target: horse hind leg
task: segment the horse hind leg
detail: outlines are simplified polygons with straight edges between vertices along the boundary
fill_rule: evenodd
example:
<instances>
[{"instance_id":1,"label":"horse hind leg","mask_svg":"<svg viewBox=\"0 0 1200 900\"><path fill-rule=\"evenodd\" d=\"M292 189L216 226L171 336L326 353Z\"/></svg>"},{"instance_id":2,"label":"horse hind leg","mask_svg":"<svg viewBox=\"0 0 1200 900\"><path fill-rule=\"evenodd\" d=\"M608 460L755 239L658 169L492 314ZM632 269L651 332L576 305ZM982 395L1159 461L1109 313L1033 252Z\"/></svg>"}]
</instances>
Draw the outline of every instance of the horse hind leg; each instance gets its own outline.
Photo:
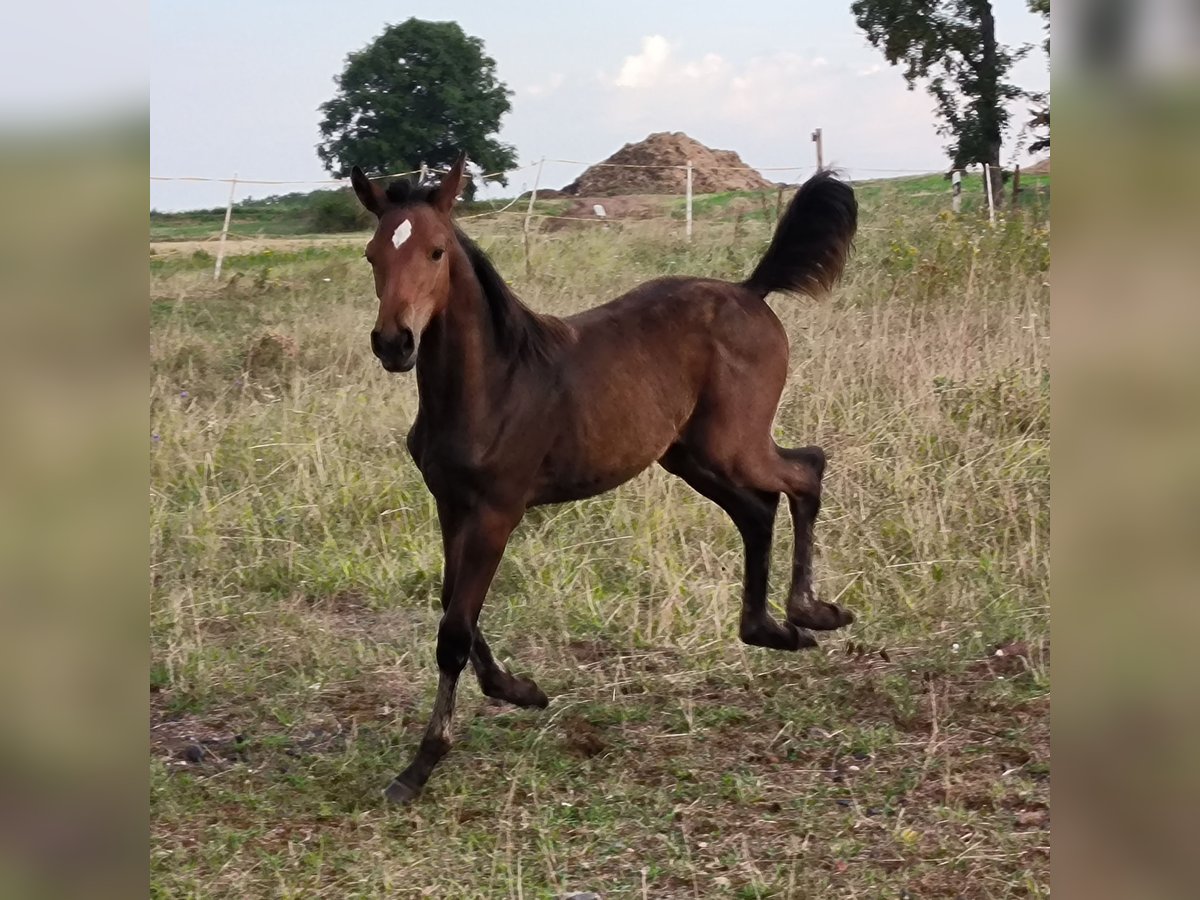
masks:
<instances>
[{"instance_id":1,"label":"horse hind leg","mask_svg":"<svg viewBox=\"0 0 1200 900\"><path fill-rule=\"evenodd\" d=\"M743 598L739 629L740 640L750 645L792 651L816 646L816 640L807 631L790 623L781 623L772 618L767 610L767 596L770 556L775 514L779 497L778 492L741 488L702 464L683 445L675 444L659 461L663 468L682 479L699 493L721 506L730 516L742 536L745 550L745 568L743 578Z\"/></svg>"},{"instance_id":2,"label":"horse hind leg","mask_svg":"<svg viewBox=\"0 0 1200 900\"><path fill-rule=\"evenodd\" d=\"M779 457L791 471L786 479L788 486L786 490L794 528L792 579L787 602L787 621L796 627L820 631L837 629L851 624L855 618L852 612L834 603L816 599L812 584L812 555L815 525L821 502L821 483L826 463L825 453L819 447L805 447L796 449L778 448Z\"/></svg>"}]
</instances>

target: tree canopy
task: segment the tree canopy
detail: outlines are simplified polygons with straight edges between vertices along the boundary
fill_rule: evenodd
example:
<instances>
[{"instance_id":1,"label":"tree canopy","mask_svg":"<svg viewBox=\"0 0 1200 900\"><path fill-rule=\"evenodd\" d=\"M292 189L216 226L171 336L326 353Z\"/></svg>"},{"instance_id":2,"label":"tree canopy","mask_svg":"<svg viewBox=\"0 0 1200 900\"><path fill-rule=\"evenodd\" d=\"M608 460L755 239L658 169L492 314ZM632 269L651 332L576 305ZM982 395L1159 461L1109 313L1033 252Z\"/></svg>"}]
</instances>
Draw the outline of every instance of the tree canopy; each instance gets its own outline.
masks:
<instances>
[{"instance_id":1,"label":"tree canopy","mask_svg":"<svg viewBox=\"0 0 1200 900\"><path fill-rule=\"evenodd\" d=\"M1026 125L1027 130L1035 132L1034 139L1029 148L1030 152L1037 153L1050 149L1050 104L1048 92L1029 94L1029 98L1035 105L1030 111L1031 116ZM1046 36L1042 47L1049 58L1051 41L1050 32L1050 0L1028 0L1028 6L1031 12L1044 17Z\"/></svg>"},{"instance_id":2,"label":"tree canopy","mask_svg":"<svg viewBox=\"0 0 1200 900\"><path fill-rule=\"evenodd\" d=\"M412 17L401 24L390 25L366 47L348 55L345 70L336 78L337 94L319 108L323 115L320 130L323 139L316 149L326 168L337 177L346 177L355 164L372 174L417 170L423 161L432 167L449 168L462 150L486 171L502 171L515 165L515 149L495 139L502 116L509 111L511 91L496 76L494 60L485 54L482 40L466 35L456 22L427 22Z\"/></svg>"},{"instance_id":3,"label":"tree canopy","mask_svg":"<svg viewBox=\"0 0 1200 900\"><path fill-rule=\"evenodd\" d=\"M991 0L854 0L852 11L871 44L882 51L891 65L902 65L911 90L918 80L926 80L929 91L936 100L940 134L950 139L947 149L955 168L977 163L1000 164L1000 153L1009 115L1004 104L1025 94L1005 78L1023 52L998 44Z\"/></svg>"}]
</instances>

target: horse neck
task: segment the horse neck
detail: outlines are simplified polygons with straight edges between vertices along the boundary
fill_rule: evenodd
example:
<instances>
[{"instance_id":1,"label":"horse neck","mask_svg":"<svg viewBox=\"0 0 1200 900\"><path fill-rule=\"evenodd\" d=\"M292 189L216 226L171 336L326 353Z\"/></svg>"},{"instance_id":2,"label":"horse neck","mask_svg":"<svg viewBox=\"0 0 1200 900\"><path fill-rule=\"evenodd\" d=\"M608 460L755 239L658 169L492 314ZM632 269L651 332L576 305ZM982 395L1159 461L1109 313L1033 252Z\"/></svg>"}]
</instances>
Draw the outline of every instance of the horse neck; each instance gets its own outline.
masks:
<instances>
[{"instance_id":1,"label":"horse neck","mask_svg":"<svg viewBox=\"0 0 1200 900\"><path fill-rule=\"evenodd\" d=\"M416 369L421 413L432 421L469 427L485 420L489 411L496 408L494 395L503 390L506 373L511 372L511 360L506 358L488 299L464 250L459 246L452 252L450 298L445 309L431 321L422 338Z\"/></svg>"}]
</instances>

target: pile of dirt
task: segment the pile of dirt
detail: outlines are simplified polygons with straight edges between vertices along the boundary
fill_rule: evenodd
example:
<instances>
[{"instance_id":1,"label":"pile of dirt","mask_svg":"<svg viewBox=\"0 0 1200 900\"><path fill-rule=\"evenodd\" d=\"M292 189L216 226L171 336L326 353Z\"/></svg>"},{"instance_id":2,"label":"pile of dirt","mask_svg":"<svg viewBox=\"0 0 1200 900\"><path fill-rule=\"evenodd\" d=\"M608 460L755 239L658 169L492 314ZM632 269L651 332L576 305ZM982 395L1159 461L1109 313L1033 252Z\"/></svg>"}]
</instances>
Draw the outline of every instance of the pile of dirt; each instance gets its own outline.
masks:
<instances>
[{"instance_id":1,"label":"pile of dirt","mask_svg":"<svg viewBox=\"0 0 1200 900\"><path fill-rule=\"evenodd\" d=\"M683 194L686 189L686 173L683 167L690 161L693 167L693 192L711 193L735 190L770 190L776 186L748 168L738 155L732 151L712 149L681 132L661 132L652 134L642 141L626 145L603 162L592 166L563 190L565 194L588 197L606 197L636 194ZM649 168L622 168L618 166L640 166Z\"/></svg>"},{"instance_id":2,"label":"pile of dirt","mask_svg":"<svg viewBox=\"0 0 1200 900\"><path fill-rule=\"evenodd\" d=\"M1050 174L1050 158L1047 157L1024 170L1027 174Z\"/></svg>"}]
</instances>

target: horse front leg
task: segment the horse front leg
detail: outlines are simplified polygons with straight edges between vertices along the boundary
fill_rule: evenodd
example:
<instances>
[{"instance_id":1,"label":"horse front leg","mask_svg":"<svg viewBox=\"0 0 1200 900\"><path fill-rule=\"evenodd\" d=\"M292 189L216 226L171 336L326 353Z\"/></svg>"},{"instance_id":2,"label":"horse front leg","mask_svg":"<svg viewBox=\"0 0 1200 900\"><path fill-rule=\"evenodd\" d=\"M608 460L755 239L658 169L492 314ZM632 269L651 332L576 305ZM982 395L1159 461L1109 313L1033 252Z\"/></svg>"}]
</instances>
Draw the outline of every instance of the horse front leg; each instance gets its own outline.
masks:
<instances>
[{"instance_id":1,"label":"horse front leg","mask_svg":"<svg viewBox=\"0 0 1200 900\"><path fill-rule=\"evenodd\" d=\"M446 535L447 520L443 516L443 532L448 554L446 567L450 583L443 596L444 612L438 629L437 656L439 683L431 718L413 761L385 790L385 796L391 803L404 804L417 798L437 764L448 753L452 741L455 700L459 677L472 652L481 608L511 533L523 513L483 505L462 516L452 534Z\"/></svg>"},{"instance_id":2,"label":"horse front leg","mask_svg":"<svg viewBox=\"0 0 1200 900\"><path fill-rule=\"evenodd\" d=\"M481 690L486 696L522 707L531 708L545 708L549 703L549 698L531 678L515 675L510 672L494 658L480 630L477 628L471 652L471 660L479 682Z\"/></svg>"},{"instance_id":3,"label":"horse front leg","mask_svg":"<svg viewBox=\"0 0 1200 900\"><path fill-rule=\"evenodd\" d=\"M532 679L512 674L495 659L477 622L470 659L482 692L486 696L522 707L546 708L550 700ZM453 593L460 549L463 520L451 505L439 502L438 509L444 548L444 575L441 600L443 611L447 610Z\"/></svg>"}]
</instances>

